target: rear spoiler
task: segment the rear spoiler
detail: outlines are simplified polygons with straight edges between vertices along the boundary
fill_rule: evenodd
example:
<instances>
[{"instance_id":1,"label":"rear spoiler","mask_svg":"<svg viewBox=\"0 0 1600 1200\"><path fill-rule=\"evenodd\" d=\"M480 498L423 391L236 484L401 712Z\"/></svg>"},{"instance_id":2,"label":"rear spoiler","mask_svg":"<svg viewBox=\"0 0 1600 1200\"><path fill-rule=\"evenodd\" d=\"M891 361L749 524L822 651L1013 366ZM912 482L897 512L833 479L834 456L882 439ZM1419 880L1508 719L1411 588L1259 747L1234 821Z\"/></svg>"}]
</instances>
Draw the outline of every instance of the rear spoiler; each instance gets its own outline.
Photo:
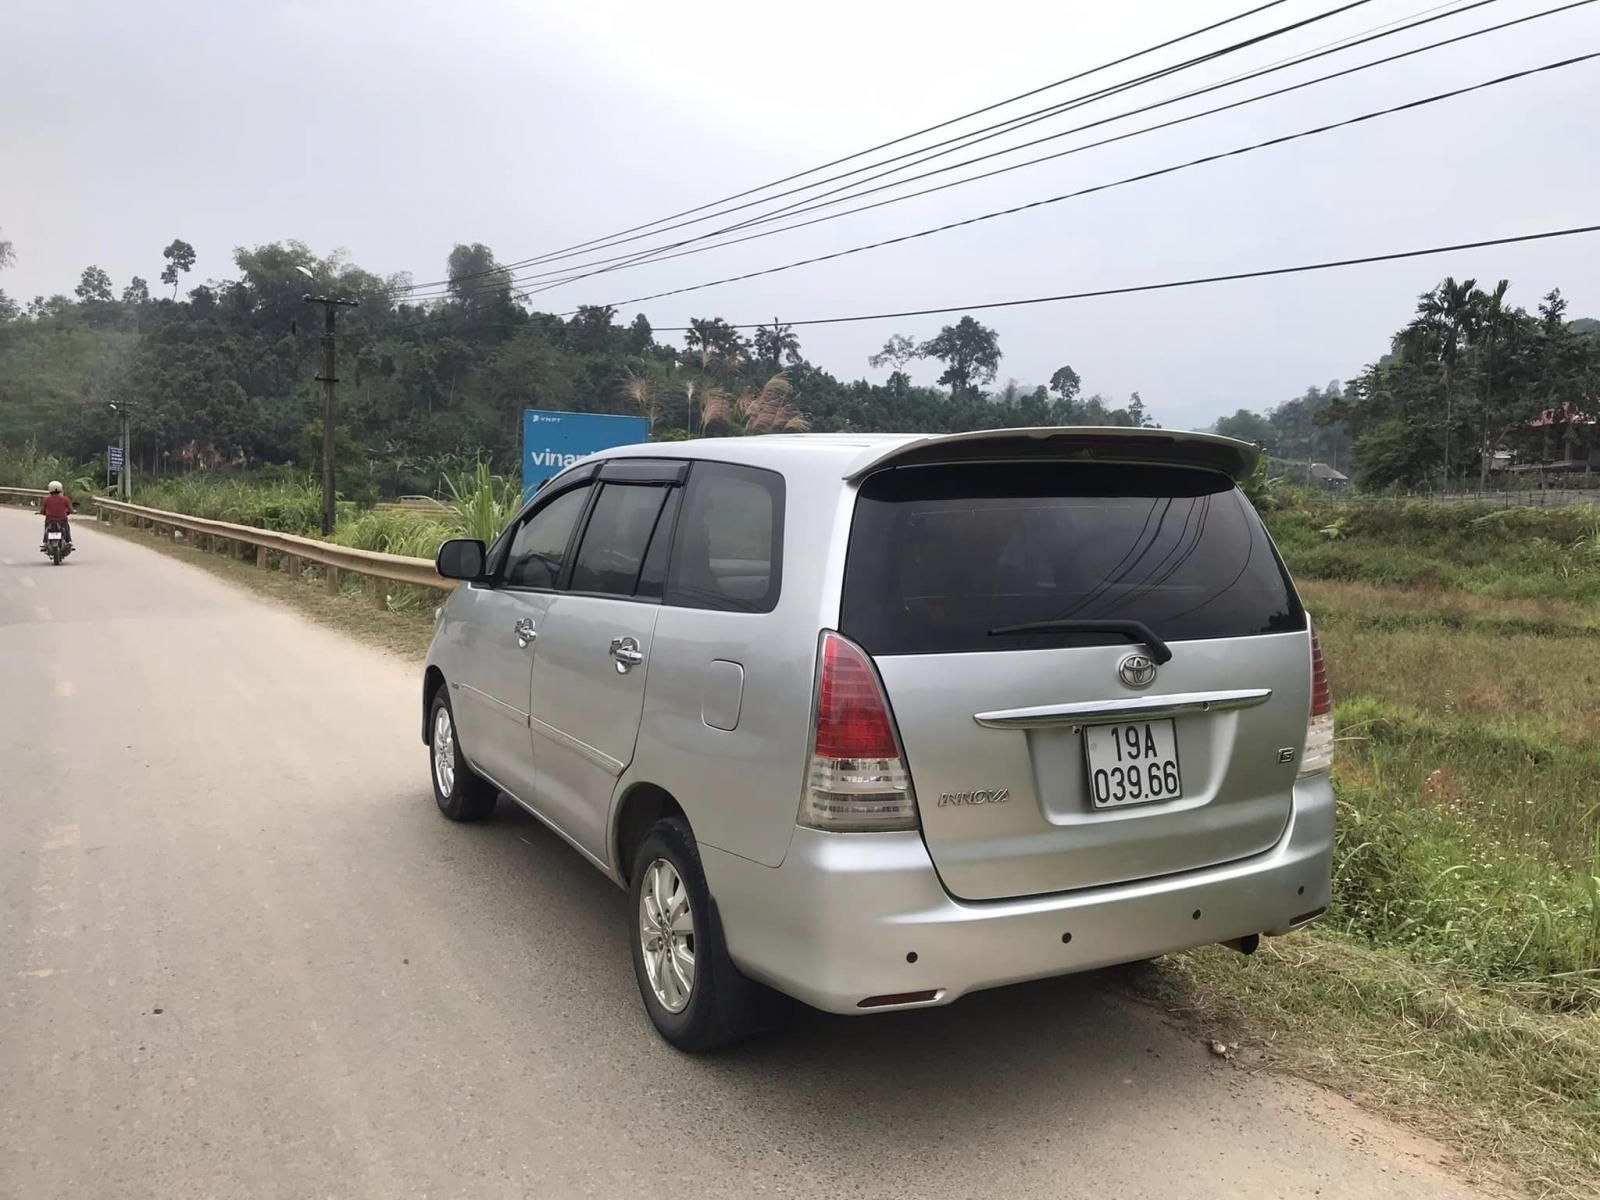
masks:
<instances>
[{"instance_id":1,"label":"rear spoiler","mask_svg":"<svg viewBox=\"0 0 1600 1200\"><path fill-rule=\"evenodd\" d=\"M1196 467L1220 472L1237 482L1253 472L1261 452L1248 443L1218 435L1122 427L1042 427L980 431L920 437L887 446L872 446L849 466L843 478L855 482L881 469L939 463L1004 460L1047 460L1154 463Z\"/></svg>"}]
</instances>

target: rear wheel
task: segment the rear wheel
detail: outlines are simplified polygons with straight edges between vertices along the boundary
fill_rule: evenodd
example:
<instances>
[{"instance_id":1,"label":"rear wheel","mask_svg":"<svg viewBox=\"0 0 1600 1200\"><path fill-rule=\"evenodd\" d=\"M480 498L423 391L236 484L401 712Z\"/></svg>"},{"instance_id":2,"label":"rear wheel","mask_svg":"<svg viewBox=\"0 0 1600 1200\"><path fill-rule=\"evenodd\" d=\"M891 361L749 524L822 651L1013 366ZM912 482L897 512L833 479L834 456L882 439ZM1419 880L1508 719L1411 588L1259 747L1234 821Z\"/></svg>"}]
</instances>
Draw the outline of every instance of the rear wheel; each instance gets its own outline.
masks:
<instances>
[{"instance_id":1,"label":"rear wheel","mask_svg":"<svg viewBox=\"0 0 1600 1200\"><path fill-rule=\"evenodd\" d=\"M441 685L431 705L429 720L429 745L430 771L436 803L444 816L455 821L477 821L486 818L494 809L498 796L497 789L472 771L463 757L446 688Z\"/></svg>"},{"instance_id":2,"label":"rear wheel","mask_svg":"<svg viewBox=\"0 0 1600 1200\"><path fill-rule=\"evenodd\" d=\"M655 823L636 850L630 880L631 947L637 981L647 1013L661 1036L678 1049L692 1053L714 1050L742 1040L756 1030L772 993L739 973L727 953L718 915L707 887L694 837L684 819L672 816Z\"/></svg>"}]
</instances>

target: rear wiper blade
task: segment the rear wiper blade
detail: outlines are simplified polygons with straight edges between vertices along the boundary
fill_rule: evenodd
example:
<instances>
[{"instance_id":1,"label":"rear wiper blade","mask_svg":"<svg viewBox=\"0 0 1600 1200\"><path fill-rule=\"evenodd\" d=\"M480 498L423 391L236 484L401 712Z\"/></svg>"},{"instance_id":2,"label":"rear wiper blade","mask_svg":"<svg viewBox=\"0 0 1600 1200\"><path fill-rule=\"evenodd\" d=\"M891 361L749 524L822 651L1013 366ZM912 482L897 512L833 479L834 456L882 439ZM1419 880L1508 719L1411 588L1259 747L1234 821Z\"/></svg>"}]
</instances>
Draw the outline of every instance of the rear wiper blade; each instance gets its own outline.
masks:
<instances>
[{"instance_id":1,"label":"rear wiper blade","mask_svg":"<svg viewBox=\"0 0 1600 1200\"><path fill-rule=\"evenodd\" d=\"M1120 634L1134 641L1145 643L1150 648L1152 659L1158 664L1165 664L1173 657L1169 646L1144 622L1133 619L1111 619L1083 618L1047 620L994 627L987 632L991 636L996 636L1062 632L1088 632Z\"/></svg>"}]
</instances>

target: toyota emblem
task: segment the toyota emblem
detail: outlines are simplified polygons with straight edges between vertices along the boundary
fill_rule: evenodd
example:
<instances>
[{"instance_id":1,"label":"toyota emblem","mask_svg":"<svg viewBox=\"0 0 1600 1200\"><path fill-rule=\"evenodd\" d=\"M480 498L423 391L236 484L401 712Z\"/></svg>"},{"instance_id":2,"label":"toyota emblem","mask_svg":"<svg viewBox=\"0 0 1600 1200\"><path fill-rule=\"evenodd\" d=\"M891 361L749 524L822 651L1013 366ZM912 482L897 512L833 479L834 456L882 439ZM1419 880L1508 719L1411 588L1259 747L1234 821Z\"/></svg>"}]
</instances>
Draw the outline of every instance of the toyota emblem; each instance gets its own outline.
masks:
<instances>
[{"instance_id":1,"label":"toyota emblem","mask_svg":"<svg viewBox=\"0 0 1600 1200\"><path fill-rule=\"evenodd\" d=\"M1128 688L1141 689L1147 687L1154 681L1157 671L1156 662L1144 653L1132 653L1121 659L1118 669L1119 678Z\"/></svg>"}]
</instances>

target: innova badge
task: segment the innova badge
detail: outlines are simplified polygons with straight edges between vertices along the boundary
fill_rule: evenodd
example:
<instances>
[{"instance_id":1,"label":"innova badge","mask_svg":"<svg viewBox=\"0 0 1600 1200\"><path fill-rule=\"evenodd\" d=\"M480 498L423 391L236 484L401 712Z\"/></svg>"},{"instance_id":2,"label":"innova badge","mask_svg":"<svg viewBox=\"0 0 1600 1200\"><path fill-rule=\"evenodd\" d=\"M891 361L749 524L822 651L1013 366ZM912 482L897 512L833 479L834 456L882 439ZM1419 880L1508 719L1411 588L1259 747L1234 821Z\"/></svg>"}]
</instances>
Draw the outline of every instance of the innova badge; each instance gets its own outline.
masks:
<instances>
[{"instance_id":1,"label":"innova badge","mask_svg":"<svg viewBox=\"0 0 1600 1200\"><path fill-rule=\"evenodd\" d=\"M1128 688L1141 689L1147 687L1154 681L1157 673L1157 665L1151 657L1145 654L1135 652L1124 657L1118 667L1119 678Z\"/></svg>"}]
</instances>

